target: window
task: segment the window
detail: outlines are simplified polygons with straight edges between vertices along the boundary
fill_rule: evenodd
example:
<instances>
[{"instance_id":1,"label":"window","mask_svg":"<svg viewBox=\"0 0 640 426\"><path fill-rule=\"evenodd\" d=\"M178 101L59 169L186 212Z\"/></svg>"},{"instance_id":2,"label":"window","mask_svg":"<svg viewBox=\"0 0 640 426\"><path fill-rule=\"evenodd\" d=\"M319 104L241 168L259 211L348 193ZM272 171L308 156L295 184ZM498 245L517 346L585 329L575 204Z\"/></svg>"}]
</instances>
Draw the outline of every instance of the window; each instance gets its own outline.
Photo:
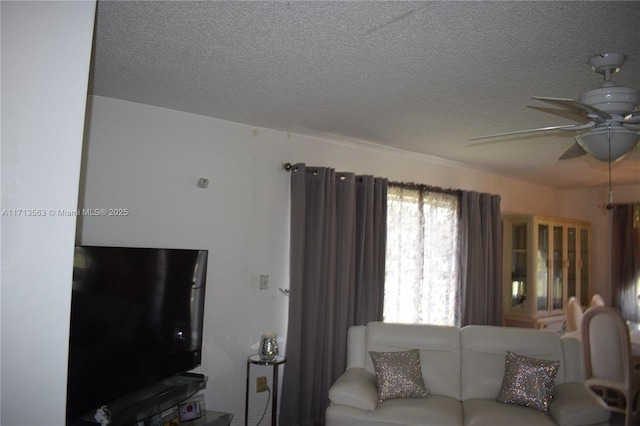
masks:
<instances>
[{"instance_id":1,"label":"window","mask_svg":"<svg viewBox=\"0 0 640 426\"><path fill-rule=\"evenodd\" d=\"M387 198L387 235L384 308L384 322L390 322L447 325L459 326L460 312L458 217L458 195L426 189L417 185L409 185L389 183Z\"/></svg>"}]
</instances>

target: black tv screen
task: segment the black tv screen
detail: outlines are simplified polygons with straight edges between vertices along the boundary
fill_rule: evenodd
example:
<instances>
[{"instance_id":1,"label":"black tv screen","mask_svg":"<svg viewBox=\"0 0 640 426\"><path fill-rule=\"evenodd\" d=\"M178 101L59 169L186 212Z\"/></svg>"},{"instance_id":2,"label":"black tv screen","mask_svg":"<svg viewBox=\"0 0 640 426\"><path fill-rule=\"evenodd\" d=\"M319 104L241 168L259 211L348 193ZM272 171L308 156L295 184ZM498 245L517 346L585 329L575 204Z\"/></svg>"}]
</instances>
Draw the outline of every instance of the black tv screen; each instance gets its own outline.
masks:
<instances>
[{"instance_id":1,"label":"black tv screen","mask_svg":"<svg viewBox=\"0 0 640 426\"><path fill-rule=\"evenodd\" d=\"M79 246L75 249L72 290L67 395L67 421L78 418L100 407L168 377L193 369L201 364L203 315L208 251L204 250Z\"/></svg>"}]
</instances>

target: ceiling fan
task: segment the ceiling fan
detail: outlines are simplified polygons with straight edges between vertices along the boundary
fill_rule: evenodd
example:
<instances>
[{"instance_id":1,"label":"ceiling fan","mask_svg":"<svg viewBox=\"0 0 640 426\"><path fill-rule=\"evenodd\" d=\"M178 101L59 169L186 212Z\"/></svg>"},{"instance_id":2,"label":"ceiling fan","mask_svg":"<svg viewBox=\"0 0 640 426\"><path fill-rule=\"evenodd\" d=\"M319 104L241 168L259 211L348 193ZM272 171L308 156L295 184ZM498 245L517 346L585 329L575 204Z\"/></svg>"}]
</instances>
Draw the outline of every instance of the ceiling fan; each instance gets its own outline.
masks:
<instances>
[{"instance_id":1,"label":"ceiling fan","mask_svg":"<svg viewBox=\"0 0 640 426\"><path fill-rule=\"evenodd\" d=\"M575 137L576 143L560 157L560 161L585 155L590 155L601 161L617 161L625 157L639 145L640 135L640 113L638 109L639 93L637 89L618 86L610 79L612 75L620 70L627 57L621 53L603 53L593 56L588 62L593 71L604 76L604 80L599 88L584 92L578 100L546 97L532 97L534 99L548 103L561 109L530 107L565 117L569 116L581 124L552 126L472 138L469 140L474 140L548 131L564 131L583 132Z\"/></svg>"}]
</instances>

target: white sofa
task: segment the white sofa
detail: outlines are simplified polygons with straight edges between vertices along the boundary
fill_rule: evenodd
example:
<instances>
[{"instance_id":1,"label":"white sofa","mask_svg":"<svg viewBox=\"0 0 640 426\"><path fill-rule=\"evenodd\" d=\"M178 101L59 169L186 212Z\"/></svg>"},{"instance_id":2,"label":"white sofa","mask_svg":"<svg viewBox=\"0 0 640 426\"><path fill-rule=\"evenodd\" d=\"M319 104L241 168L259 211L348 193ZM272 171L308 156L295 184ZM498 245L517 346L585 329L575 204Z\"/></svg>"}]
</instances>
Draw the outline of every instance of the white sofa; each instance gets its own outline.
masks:
<instances>
[{"instance_id":1,"label":"white sofa","mask_svg":"<svg viewBox=\"0 0 640 426\"><path fill-rule=\"evenodd\" d=\"M575 339L564 339L555 333L541 330L483 326L468 326L463 328L422 325L392 324L373 322L365 326L354 326L349 331L347 369L329 389L330 404L326 411L326 426L422 425L445 426L450 425L485 426L609 425L610 412L604 403L584 385L583 360L580 342ZM496 400L502 385L505 369L505 355L508 350L528 357L560 361L551 404L547 412L524 406L500 402ZM379 403L374 368L369 351L384 352L403 351L419 348L421 370L425 385L430 394L430 398L408 398L390 399Z\"/></svg>"}]
</instances>

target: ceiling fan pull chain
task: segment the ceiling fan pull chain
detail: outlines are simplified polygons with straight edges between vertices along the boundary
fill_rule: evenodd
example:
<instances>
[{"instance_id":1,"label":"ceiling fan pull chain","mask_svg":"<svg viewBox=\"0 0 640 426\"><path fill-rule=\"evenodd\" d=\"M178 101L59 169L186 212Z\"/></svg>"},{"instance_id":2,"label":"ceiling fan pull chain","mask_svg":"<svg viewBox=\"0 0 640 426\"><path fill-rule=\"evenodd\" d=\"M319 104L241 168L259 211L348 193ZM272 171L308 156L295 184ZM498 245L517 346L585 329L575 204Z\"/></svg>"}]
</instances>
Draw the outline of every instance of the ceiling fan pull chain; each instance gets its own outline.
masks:
<instances>
[{"instance_id":1,"label":"ceiling fan pull chain","mask_svg":"<svg viewBox=\"0 0 640 426\"><path fill-rule=\"evenodd\" d=\"M610 210L611 209L613 208L613 196L612 189L611 168L611 164L612 160L611 155L611 127L610 124L607 128L608 144L609 155L608 166L608 172L609 194L609 201L606 207Z\"/></svg>"}]
</instances>

